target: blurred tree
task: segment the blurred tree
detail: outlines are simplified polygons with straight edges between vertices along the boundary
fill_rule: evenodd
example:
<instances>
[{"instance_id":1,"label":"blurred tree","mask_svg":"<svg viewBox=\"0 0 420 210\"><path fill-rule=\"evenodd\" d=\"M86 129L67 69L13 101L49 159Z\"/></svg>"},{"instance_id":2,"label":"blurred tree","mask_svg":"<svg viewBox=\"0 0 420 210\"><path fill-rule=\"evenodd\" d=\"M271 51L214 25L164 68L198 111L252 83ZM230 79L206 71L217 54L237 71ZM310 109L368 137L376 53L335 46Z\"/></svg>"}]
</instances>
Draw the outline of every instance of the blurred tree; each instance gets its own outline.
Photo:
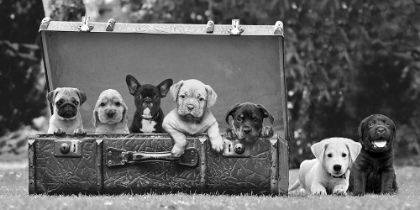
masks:
<instances>
[{"instance_id":1,"label":"blurred tree","mask_svg":"<svg viewBox=\"0 0 420 210\"><path fill-rule=\"evenodd\" d=\"M45 13L49 17L53 20L60 21L81 21L82 17L83 16L84 16L86 11L85 6L83 2L83 0L43 0Z\"/></svg>"},{"instance_id":2,"label":"blurred tree","mask_svg":"<svg viewBox=\"0 0 420 210\"><path fill-rule=\"evenodd\" d=\"M39 48L35 43L37 39L37 30L42 19L43 15L43 11L42 2L35 0L5 0L0 2L0 24L2 28L0 31L0 98L4 99L0 106L0 137L8 131L13 131L19 128L23 125L31 125L33 119L42 115L45 108L45 99L44 84L39 83L42 74L39 65L41 55ZM1 147L4 142L0 142Z\"/></svg>"},{"instance_id":3,"label":"blurred tree","mask_svg":"<svg viewBox=\"0 0 420 210\"><path fill-rule=\"evenodd\" d=\"M0 2L0 24L3 28L0 31L0 98L8 99L0 104L0 137L9 131L14 131L25 125L32 125L32 120L37 117L45 115L46 99L44 71L40 66L41 54L39 46L37 44L38 30L40 23L44 16L43 6L42 1L34 0L4 0ZM80 20L85 11L82 0L50 0L48 5L51 9L50 14L53 19L72 21ZM0 141L0 148L6 144L5 141Z\"/></svg>"}]
</instances>

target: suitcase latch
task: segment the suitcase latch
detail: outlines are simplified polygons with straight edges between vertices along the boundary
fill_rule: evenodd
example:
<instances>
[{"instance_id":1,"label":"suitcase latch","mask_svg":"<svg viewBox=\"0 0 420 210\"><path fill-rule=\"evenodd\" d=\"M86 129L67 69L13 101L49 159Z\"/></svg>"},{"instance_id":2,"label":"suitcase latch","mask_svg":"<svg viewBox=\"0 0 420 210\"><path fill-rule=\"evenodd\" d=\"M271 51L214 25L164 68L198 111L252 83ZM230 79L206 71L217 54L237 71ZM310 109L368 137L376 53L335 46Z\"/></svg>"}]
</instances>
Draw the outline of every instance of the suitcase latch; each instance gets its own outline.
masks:
<instances>
[{"instance_id":1,"label":"suitcase latch","mask_svg":"<svg viewBox=\"0 0 420 210\"><path fill-rule=\"evenodd\" d=\"M242 34L241 33L245 30L240 28L240 20L238 19L233 19L232 22L232 28L230 29L228 29L229 34L232 35L238 36Z\"/></svg>"},{"instance_id":2,"label":"suitcase latch","mask_svg":"<svg viewBox=\"0 0 420 210\"><path fill-rule=\"evenodd\" d=\"M90 26L89 23L90 17L87 17L83 16L82 19L82 25L78 26L79 31L84 32L90 32L94 27L95 26Z\"/></svg>"},{"instance_id":3,"label":"suitcase latch","mask_svg":"<svg viewBox=\"0 0 420 210\"><path fill-rule=\"evenodd\" d=\"M224 139L225 143L222 155L225 157L242 158L250 157L252 145L243 143L238 140L234 140Z\"/></svg>"},{"instance_id":4,"label":"suitcase latch","mask_svg":"<svg viewBox=\"0 0 420 210\"><path fill-rule=\"evenodd\" d=\"M57 157L80 157L82 156L81 151L82 151L81 146L81 141L77 139L59 139L61 140L56 140L55 143L54 155Z\"/></svg>"}]
</instances>

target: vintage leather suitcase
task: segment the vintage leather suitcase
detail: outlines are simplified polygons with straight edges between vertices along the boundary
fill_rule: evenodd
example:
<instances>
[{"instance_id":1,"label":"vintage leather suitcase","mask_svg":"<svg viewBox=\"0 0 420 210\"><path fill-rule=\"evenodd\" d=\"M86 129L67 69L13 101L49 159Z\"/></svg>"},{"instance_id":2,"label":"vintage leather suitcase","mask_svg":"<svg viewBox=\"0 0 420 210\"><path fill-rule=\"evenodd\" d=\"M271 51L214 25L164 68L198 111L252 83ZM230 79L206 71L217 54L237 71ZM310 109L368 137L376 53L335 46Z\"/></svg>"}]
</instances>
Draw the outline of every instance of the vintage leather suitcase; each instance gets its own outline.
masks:
<instances>
[{"instance_id":1,"label":"vintage leather suitcase","mask_svg":"<svg viewBox=\"0 0 420 210\"><path fill-rule=\"evenodd\" d=\"M29 146L29 194L108 194L131 193L170 193L174 192L236 194L250 193L255 194L287 195L288 181L288 129L284 67L284 41L282 23L278 22L274 25L239 25L239 20L233 20L232 25L215 25L210 22L206 25L168 24L138 24L116 23L112 19L107 23L89 23L87 18L80 22L68 22L52 21L46 17L40 27L41 42L49 91L59 87L76 87L87 94L87 100L80 108L84 126L89 133L84 136L42 134L28 140ZM270 139L261 139L251 145L232 140L225 139L225 147L222 153L212 152L207 135L190 136L185 154L179 159L169 156L174 141L166 134L126 134L100 135L94 134L94 129L91 122L93 107L101 91L111 88L120 92L129 107L128 115L130 125L135 111L134 101L125 83L126 74L134 75L143 84L157 84L170 77L176 82L182 79L198 79L212 86L218 96L216 103L211 109L219 123L222 134L228 125L223 121L227 110L236 103L248 101L263 104L275 118L274 129L276 134ZM174 102L168 97L161 100L161 107L166 114L175 107Z\"/></svg>"}]
</instances>

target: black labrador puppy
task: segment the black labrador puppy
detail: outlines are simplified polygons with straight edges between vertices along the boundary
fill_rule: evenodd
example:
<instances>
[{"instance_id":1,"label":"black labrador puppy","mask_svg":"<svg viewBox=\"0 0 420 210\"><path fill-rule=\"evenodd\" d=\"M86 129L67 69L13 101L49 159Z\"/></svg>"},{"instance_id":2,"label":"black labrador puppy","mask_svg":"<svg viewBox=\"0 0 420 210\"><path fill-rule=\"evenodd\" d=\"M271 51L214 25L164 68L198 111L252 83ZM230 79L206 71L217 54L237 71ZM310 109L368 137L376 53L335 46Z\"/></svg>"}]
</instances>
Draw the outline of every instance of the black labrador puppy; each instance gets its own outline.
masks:
<instances>
[{"instance_id":1,"label":"black labrador puppy","mask_svg":"<svg viewBox=\"0 0 420 210\"><path fill-rule=\"evenodd\" d=\"M350 176L349 191L358 196L363 195L366 193L385 194L392 194L398 192L398 187L396 181L396 176L393 165L394 157L393 146L393 142L396 137L396 128L394 122L389 118L380 114L374 114L362 120L358 128L358 134L360 137L360 142L362 145L362 150L355 162L352 166Z\"/></svg>"}]
</instances>

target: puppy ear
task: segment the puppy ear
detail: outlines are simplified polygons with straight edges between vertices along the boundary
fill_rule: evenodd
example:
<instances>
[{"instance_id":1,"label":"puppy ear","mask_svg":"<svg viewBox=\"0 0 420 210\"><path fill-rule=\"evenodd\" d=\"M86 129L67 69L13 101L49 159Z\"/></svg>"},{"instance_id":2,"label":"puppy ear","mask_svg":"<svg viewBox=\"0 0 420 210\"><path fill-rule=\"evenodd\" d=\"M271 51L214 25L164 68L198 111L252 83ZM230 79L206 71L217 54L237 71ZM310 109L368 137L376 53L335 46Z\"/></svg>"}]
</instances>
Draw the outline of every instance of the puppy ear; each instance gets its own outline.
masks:
<instances>
[{"instance_id":1,"label":"puppy ear","mask_svg":"<svg viewBox=\"0 0 420 210\"><path fill-rule=\"evenodd\" d=\"M364 127L366 122L369 117L368 117L364 119L360 122L360 123L358 127L357 134L359 135L360 139L363 139L363 131L364 133L363 127Z\"/></svg>"},{"instance_id":2,"label":"puppy ear","mask_svg":"<svg viewBox=\"0 0 420 210\"><path fill-rule=\"evenodd\" d=\"M134 77L135 76L129 75L126 76L126 81L129 91L130 94L133 95L134 95L137 90L141 85L140 84Z\"/></svg>"},{"instance_id":3,"label":"puppy ear","mask_svg":"<svg viewBox=\"0 0 420 210\"><path fill-rule=\"evenodd\" d=\"M264 118L269 118L271 124L273 124L274 120L274 118L263 105L259 104L257 104L257 106L264 115Z\"/></svg>"},{"instance_id":4,"label":"puppy ear","mask_svg":"<svg viewBox=\"0 0 420 210\"><path fill-rule=\"evenodd\" d=\"M311 150L315 157L321 162L322 162L324 154L325 149L328 147L328 143L327 145L326 142L322 141L321 142L315 143L315 144L311 146Z\"/></svg>"},{"instance_id":5,"label":"puppy ear","mask_svg":"<svg viewBox=\"0 0 420 210\"><path fill-rule=\"evenodd\" d=\"M48 91L46 98L47 96L47 98L50 103L54 103L54 99L56 94L54 93L57 91L54 90L49 92Z\"/></svg>"},{"instance_id":6,"label":"puppy ear","mask_svg":"<svg viewBox=\"0 0 420 210\"><path fill-rule=\"evenodd\" d=\"M126 122L128 122L128 118L127 114L128 108L124 102L122 104L124 108L123 113L122 120L121 118L121 123Z\"/></svg>"},{"instance_id":7,"label":"puppy ear","mask_svg":"<svg viewBox=\"0 0 420 210\"><path fill-rule=\"evenodd\" d=\"M160 94L162 98L166 96L169 90L173 83L173 80L172 79L168 79L166 80L165 80L157 86L159 88Z\"/></svg>"},{"instance_id":8,"label":"puppy ear","mask_svg":"<svg viewBox=\"0 0 420 210\"><path fill-rule=\"evenodd\" d=\"M215 104L217 98L217 94L215 92L211 87L212 86L206 85L205 84L205 88L207 92L207 108L209 108Z\"/></svg>"},{"instance_id":9,"label":"puppy ear","mask_svg":"<svg viewBox=\"0 0 420 210\"><path fill-rule=\"evenodd\" d=\"M82 104L86 101L87 97L86 95L83 91L77 90L77 93L80 99L80 104Z\"/></svg>"},{"instance_id":10,"label":"puppy ear","mask_svg":"<svg viewBox=\"0 0 420 210\"><path fill-rule=\"evenodd\" d=\"M237 104L230 108L227 112L225 118L226 123L229 124L228 119L229 121L229 116L231 116L237 109L241 107L241 103L237 103Z\"/></svg>"},{"instance_id":11,"label":"puppy ear","mask_svg":"<svg viewBox=\"0 0 420 210\"><path fill-rule=\"evenodd\" d=\"M170 93L173 98L173 101L176 102L178 94L180 89L184 83L184 80L183 80L179 81L179 82L175 84L170 87Z\"/></svg>"},{"instance_id":12,"label":"puppy ear","mask_svg":"<svg viewBox=\"0 0 420 210\"><path fill-rule=\"evenodd\" d=\"M92 123L95 128L97 127L97 121L99 121L98 113L96 109L93 110Z\"/></svg>"},{"instance_id":13,"label":"puppy ear","mask_svg":"<svg viewBox=\"0 0 420 210\"><path fill-rule=\"evenodd\" d=\"M355 142L352 140L348 140L346 144L347 147L350 153L350 155L352 163L354 163L356 159L360 153L362 148L362 145L360 143L356 142Z\"/></svg>"},{"instance_id":14,"label":"puppy ear","mask_svg":"<svg viewBox=\"0 0 420 210\"><path fill-rule=\"evenodd\" d=\"M391 120L389 120L391 124L392 128L393 136L393 138L396 138L396 128L395 123Z\"/></svg>"}]
</instances>

